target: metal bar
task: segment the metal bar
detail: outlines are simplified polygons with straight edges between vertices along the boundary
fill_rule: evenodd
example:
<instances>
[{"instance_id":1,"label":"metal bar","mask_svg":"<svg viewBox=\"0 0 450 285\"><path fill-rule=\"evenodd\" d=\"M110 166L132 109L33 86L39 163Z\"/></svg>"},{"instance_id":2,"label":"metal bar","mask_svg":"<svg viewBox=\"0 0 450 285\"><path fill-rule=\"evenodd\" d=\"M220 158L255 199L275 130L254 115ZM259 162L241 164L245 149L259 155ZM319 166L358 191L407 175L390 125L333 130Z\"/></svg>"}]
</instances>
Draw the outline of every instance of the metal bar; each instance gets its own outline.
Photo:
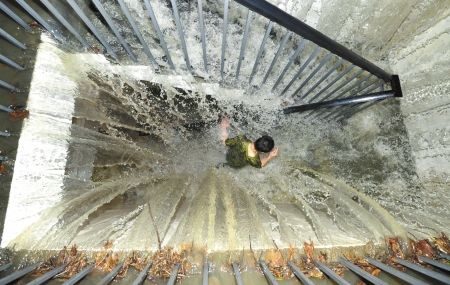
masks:
<instances>
[{"instance_id":1,"label":"metal bar","mask_svg":"<svg viewBox=\"0 0 450 285\"><path fill-rule=\"evenodd\" d=\"M54 270L49 271L43 275L36 279L26 284L29 285L39 285L43 284L54 277L55 276L63 271L66 266L67 265L62 265L62 266L52 269Z\"/></svg>"},{"instance_id":2,"label":"metal bar","mask_svg":"<svg viewBox=\"0 0 450 285\"><path fill-rule=\"evenodd\" d=\"M301 73L305 70L312 60L316 58L318 56L320 49L321 48L317 46L308 58L299 69L288 84L283 90L281 93L281 95L285 94L286 92L296 80L300 77Z\"/></svg>"},{"instance_id":3,"label":"metal bar","mask_svg":"<svg viewBox=\"0 0 450 285\"><path fill-rule=\"evenodd\" d=\"M0 106L0 111L3 111L9 113L13 112L14 110L9 107L1 105Z\"/></svg>"},{"instance_id":4,"label":"metal bar","mask_svg":"<svg viewBox=\"0 0 450 285\"><path fill-rule=\"evenodd\" d=\"M351 105L349 110L345 110L342 112L337 112L333 118L334 119L338 118L339 117L349 117L354 115L355 113L360 111L369 107L378 102L377 101L376 99L374 102L367 104L367 106L364 104L357 104ZM375 86L367 90L365 93L368 94L373 91L379 88L379 86ZM324 119L330 116L330 113L328 116L324 117ZM356 93L353 95L355 96L358 94ZM350 114L347 116L345 116L345 114ZM356 110L351 108L353 108L356 107Z\"/></svg>"},{"instance_id":5,"label":"metal bar","mask_svg":"<svg viewBox=\"0 0 450 285\"><path fill-rule=\"evenodd\" d=\"M368 257L366 257L366 260L372 265L377 267L383 271L388 273L400 279L401 280L406 282L412 285L429 285L431 284L422 281L409 275L394 268L390 266L386 265L379 261Z\"/></svg>"},{"instance_id":6,"label":"metal bar","mask_svg":"<svg viewBox=\"0 0 450 285\"><path fill-rule=\"evenodd\" d=\"M430 270L420 266L399 258L395 258L395 262L410 269L418 272L431 278L439 281L446 284L450 284L450 277L447 276L438 272Z\"/></svg>"},{"instance_id":7,"label":"metal bar","mask_svg":"<svg viewBox=\"0 0 450 285\"><path fill-rule=\"evenodd\" d=\"M303 82L294 92L291 96L293 97L297 95L300 91L316 74L330 59L331 61L332 56L331 52L324 57L316 68Z\"/></svg>"},{"instance_id":8,"label":"metal bar","mask_svg":"<svg viewBox=\"0 0 450 285\"><path fill-rule=\"evenodd\" d=\"M306 92L300 97L300 99L304 99L311 93L325 80L342 64L342 59L339 59L335 65L322 77Z\"/></svg>"},{"instance_id":9,"label":"metal bar","mask_svg":"<svg viewBox=\"0 0 450 285\"><path fill-rule=\"evenodd\" d=\"M330 97L342 88L349 84L351 82L356 78L361 75L364 71L365 70L360 70L354 74L348 79L346 80L341 84L326 95L321 99L322 101L327 99Z\"/></svg>"},{"instance_id":10,"label":"metal bar","mask_svg":"<svg viewBox=\"0 0 450 285\"><path fill-rule=\"evenodd\" d=\"M271 21L269 21L265 34L262 41L257 55L253 67L249 80L249 84L251 84L252 81L255 74L256 74L257 68L259 64L260 59L264 51L264 48L267 40L273 27L273 22Z\"/></svg>"},{"instance_id":11,"label":"metal bar","mask_svg":"<svg viewBox=\"0 0 450 285\"><path fill-rule=\"evenodd\" d=\"M159 67L154 57L142 35L128 8L123 0L118 0L120 8L126 17L131 26L134 33L143 47L143 49L145 53L150 60L152 64L154 64L157 68Z\"/></svg>"},{"instance_id":12,"label":"metal bar","mask_svg":"<svg viewBox=\"0 0 450 285\"><path fill-rule=\"evenodd\" d=\"M337 95L329 97L332 99L335 99L340 98L348 92L352 90L357 87L358 87L355 92L356 93L363 88L364 85L363 84L373 75L369 74L359 79L352 85ZM332 93L331 95L333 95ZM325 97L324 99L326 99Z\"/></svg>"},{"instance_id":13,"label":"metal bar","mask_svg":"<svg viewBox=\"0 0 450 285\"><path fill-rule=\"evenodd\" d=\"M167 60L169 64L172 69L175 69L175 67L172 60L165 41L164 38L163 34L160 28L155 15L152 7L149 0L144 0L144 3L146 7L147 11L152 23L152 25L156 32L158 36L160 43L161 46L166 56Z\"/></svg>"},{"instance_id":14,"label":"metal bar","mask_svg":"<svg viewBox=\"0 0 450 285\"><path fill-rule=\"evenodd\" d=\"M235 276L236 284L239 285L243 285L243 283L240 272L239 265L237 263L233 262L232 264L233 270Z\"/></svg>"},{"instance_id":15,"label":"metal bar","mask_svg":"<svg viewBox=\"0 0 450 285\"><path fill-rule=\"evenodd\" d=\"M171 2L174 17L177 29L180 39L183 53L186 64L189 71L192 72L192 68L189 57L186 44L183 28L179 15L176 0L170 0Z\"/></svg>"},{"instance_id":16,"label":"metal bar","mask_svg":"<svg viewBox=\"0 0 450 285\"><path fill-rule=\"evenodd\" d=\"M31 31L31 29L25 21L23 20L14 12L7 6L2 2L0 0L0 10L2 11L15 21L18 24L28 31Z\"/></svg>"},{"instance_id":17,"label":"metal bar","mask_svg":"<svg viewBox=\"0 0 450 285\"><path fill-rule=\"evenodd\" d=\"M62 284L65 285L74 285L78 283L79 282L90 273L94 269L94 265L90 265L85 268L71 278Z\"/></svg>"},{"instance_id":18,"label":"metal bar","mask_svg":"<svg viewBox=\"0 0 450 285\"><path fill-rule=\"evenodd\" d=\"M266 278L268 282L272 285L278 285L278 283L273 275L269 269L266 264L263 260L260 260L259 263Z\"/></svg>"},{"instance_id":19,"label":"metal bar","mask_svg":"<svg viewBox=\"0 0 450 285\"><path fill-rule=\"evenodd\" d=\"M339 262L343 265L348 268L356 274L365 280L375 285L389 285L389 284L379 279L365 271L360 268L354 264L342 258L340 258Z\"/></svg>"},{"instance_id":20,"label":"metal bar","mask_svg":"<svg viewBox=\"0 0 450 285\"><path fill-rule=\"evenodd\" d=\"M450 255L448 254L440 253L440 257L446 259L450 261Z\"/></svg>"},{"instance_id":21,"label":"metal bar","mask_svg":"<svg viewBox=\"0 0 450 285\"><path fill-rule=\"evenodd\" d=\"M178 263L176 264L175 264L172 270L169 280L168 279L167 285L174 285L176 282L177 277L179 268L180 268L180 264Z\"/></svg>"},{"instance_id":22,"label":"metal bar","mask_svg":"<svg viewBox=\"0 0 450 285\"><path fill-rule=\"evenodd\" d=\"M250 10L248 10L245 26L242 42L241 47L238 63L237 67L236 78L237 79L239 78L242 61L244 60L245 56L245 52L247 45L249 32L250 32L251 23L253 15L253 12Z\"/></svg>"},{"instance_id":23,"label":"metal bar","mask_svg":"<svg viewBox=\"0 0 450 285\"><path fill-rule=\"evenodd\" d=\"M135 280L133 281L132 285L141 285L144 281L148 274L148 272L150 269L152 265L152 262L150 262L139 274Z\"/></svg>"},{"instance_id":24,"label":"metal bar","mask_svg":"<svg viewBox=\"0 0 450 285\"><path fill-rule=\"evenodd\" d=\"M24 70L25 68L12 60L1 54L0 55L0 62L4 62L3 63L18 70Z\"/></svg>"},{"instance_id":25,"label":"metal bar","mask_svg":"<svg viewBox=\"0 0 450 285\"><path fill-rule=\"evenodd\" d=\"M124 263L121 263L118 265L108 274L98 283L96 284L99 285L106 285L110 283L115 278L122 268L123 264ZM93 0L95 1L97 0Z\"/></svg>"},{"instance_id":26,"label":"metal bar","mask_svg":"<svg viewBox=\"0 0 450 285\"><path fill-rule=\"evenodd\" d=\"M4 38L7 41L17 47L24 50L26 49L26 45L22 43L16 39L11 35L1 28L0 29L0 36Z\"/></svg>"},{"instance_id":27,"label":"metal bar","mask_svg":"<svg viewBox=\"0 0 450 285\"><path fill-rule=\"evenodd\" d=\"M19 89L12 85L2 80L0 80L0 87L7 89L13 92L18 92L19 90Z\"/></svg>"},{"instance_id":28,"label":"metal bar","mask_svg":"<svg viewBox=\"0 0 450 285\"><path fill-rule=\"evenodd\" d=\"M221 75L222 81L224 78L224 70L225 52L227 43L227 39L228 19L228 12L229 0L224 0L224 8L223 25L222 42L221 61Z\"/></svg>"},{"instance_id":29,"label":"metal bar","mask_svg":"<svg viewBox=\"0 0 450 285\"><path fill-rule=\"evenodd\" d=\"M202 284L204 285L208 285L209 268L209 263L206 261L204 264L203 268L202 279Z\"/></svg>"},{"instance_id":30,"label":"metal bar","mask_svg":"<svg viewBox=\"0 0 450 285\"><path fill-rule=\"evenodd\" d=\"M109 44L103 37L83 11L74 0L67 0L68 3L85 24L90 30L92 33L100 42L105 48L108 54L109 54L116 60L118 60L117 56L113 49Z\"/></svg>"},{"instance_id":31,"label":"metal bar","mask_svg":"<svg viewBox=\"0 0 450 285\"><path fill-rule=\"evenodd\" d=\"M390 82L392 78L392 75L340 44L336 42L289 14L272 4L263 0L235 0L237 2L274 22L275 22L323 48L335 54L386 81Z\"/></svg>"},{"instance_id":32,"label":"metal bar","mask_svg":"<svg viewBox=\"0 0 450 285\"><path fill-rule=\"evenodd\" d=\"M201 33L202 48L203 54L203 60L205 72L208 72L207 61L206 41L205 27L203 13L203 9L202 0L198 0L198 6L199 22L199 26Z\"/></svg>"},{"instance_id":33,"label":"metal bar","mask_svg":"<svg viewBox=\"0 0 450 285\"><path fill-rule=\"evenodd\" d=\"M263 84L266 83L267 80L273 68L279 57L284 49L284 48L292 33L291 31L288 31L283 37L280 44L278 49L267 71L265 75L263 80Z\"/></svg>"},{"instance_id":34,"label":"metal bar","mask_svg":"<svg viewBox=\"0 0 450 285\"><path fill-rule=\"evenodd\" d=\"M0 272L2 272L8 269L12 266L12 265L11 261L10 263L5 264L1 266L0 267ZM1 132L0 130L0 136L10 136L10 133L6 132ZM1 158L0 160L1 162Z\"/></svg>"},{"instance_id":35,"label":"metal bar","mask_svg":"<svg viewBox=\"0 0 450 285\"><path fill-rule=\"evenodd\" d=\"M40 0L44 5L60 23L71 33L79 40L81 42L85 48L89 49L91 47L90 46L87 42L76 30L60 13L48 0Z\"/></svg>"},{"instance_id":36,"label":"metal bar","mask_svg":"<svg viewBox=\"0 0 450 285\"><path fill-rule=\"evenodd\" d=\"M356 67L353 65L352 65L348 67L334 79L326 86L323 88L315 95L308 101L311 102L316 99L327 90L343 77Z\"/></svg>"},{"instance_id":37,"label":"metal bar","mask_svg":"<svg viewBox=\"0 0 450 285\"><path fill-rule=\"evenodd\" d=\"M302 273L300 269L296 266L295 265L295 264L290 261L289 260L288 264L294 274L302 283L302 284L307 285L314 285L314 283Z\"/></svg>"},{"instance_id":38,"label":"metal bar","mask_svg":"<svg viewBox=\"0 0 450 285\"><path fill-rule=\"evenodd\" d=\"M352 104L369 102L375 100L380 100L395 97L394 91L385 91L383 92L378 92L370 94L358 96L332 100L323 102L324 101L320 102L290 107L283 109L283 114L287 114L322 108L327 108Z\"/></svg>"},{"instance_id":39,"label":"metal bar","mask_svg":"<svg viewBox=\"0 0 450 285\"><path fill-rule=\"evenodd\" d=\"M92 1L103 17L109 26L110 28L118 39L121 44L127 52L130 58L133 62L137 62L137 60L131 49L116 27L112 19L107 12L99 0L92 0Z\"/></svg>"},{"instance_id":40,"label":"metal bar","mask_svg":"<svg viewBox=\"0 0 450 285\"><path fill-rule=\"evenodd\" d=\"M36 263L25 268L14 272L0 279L0 285L5 285L10 283L22 277L35 270L41 263Z\"/></svg>"},{"instance_id":41,"label":"metal bar","mask_svg":"<svg viewBox=\"0 0 450 285\"><path fill-rule=\"evenodd\" d=\"M63 39L62 35L50 26L34 9L25 2L25 0L16 0L17 3L29 14L43 27L54 36L57 40L62 41L63 41Z\"/></svg>"},{"instance_id":42,"label":"metal bar","mask_svg":"<svg viewBox=\"0 0 450 285\"><path fill-rule=\"evenodd\" d=\"M306 45L306 41L303 40L298 46L294 53L290 58L287 64L283 70L272 88L272 91L274 91L281 82L289 68L293 64L295 60L303 50L304 49Z\"/></svg>"},{"instance_id":43,"label":"metal bar","mask_svg":"<svg viewBox=\"0 0 450 285\"><path fill-rule=\"evenodd\" d=\"M326 275L336 283L339 285L351 285L351 284L336 274L334 271L327 267L325 265L318 261L314 261L315 265L319 268L319 270L326 274Z\"/></svg>"},{"instance_id":44,"label":"metal bar","mask_svg":"<svg viewBox=\"0 0 450 285\"><path fill-rule=\"evenodd\" d=\"M431 265L438 268L443 270L448 271L450 272L450 267L448 264L442 263L438 261L428 258L424 256L418 256L418 258L419 260Z\"/></svg>"}]
</instances>

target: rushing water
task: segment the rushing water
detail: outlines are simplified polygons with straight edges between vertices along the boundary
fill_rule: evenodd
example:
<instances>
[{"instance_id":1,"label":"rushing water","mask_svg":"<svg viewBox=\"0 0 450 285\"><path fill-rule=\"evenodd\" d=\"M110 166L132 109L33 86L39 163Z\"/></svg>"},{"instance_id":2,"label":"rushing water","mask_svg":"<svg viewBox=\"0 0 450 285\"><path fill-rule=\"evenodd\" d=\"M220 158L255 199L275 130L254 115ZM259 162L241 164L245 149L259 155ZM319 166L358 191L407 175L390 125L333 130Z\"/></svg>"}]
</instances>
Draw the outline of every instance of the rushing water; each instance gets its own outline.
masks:
<instances>
[{"instance_id":1,"label":"rushing water","mask_svg":"<svg viewBox=\"0 0 450 285\"><path fill-rule=\"evenodd\" d=\"M237 57L236 49L227 50L225 85L213 84L219 80L219 49L210 49L211 78L201 73L202 79L188 75L161 75L144 66L113 66L98 56L62 53L49 42L42 47L46 55L37 72L47 72L48 78L36 76L39 80L34 90L48 101L33 99L30 105L31 117L22 142L40 137L45 144L30 144L26 155L21 158L13 190L21 195L22 203L39 210L22 213L27 224L14 235L8 234L8 244L19 248L56 249L75 242L83 249L99 249L106 239L112 239L116 250L154 249L158 246L157 231L164 245L179 245L192 242L211 251L240 250L251 246L256 249L299 246L306 240L313 240L318 247L362 246L369 242L380 243L384 237L394 235L405 236L407 231L421 235L429 235L430 229L446 229L446 222L438 219L448 211L444 206L430 208L433 198L432 193L424 193L416 176L398 104L385 103L345 126L337 123L308 119L301 115L282 116L279 111L286 99L276 96L263 86L258 90L232 79ZM224 160L226 148L218 140L217 125L220 116L228 115L232 122L232 135L243 133L254 139L265 133L273 135L281 155L263 169L246 168L239 170L216 166ZM189 45L193 46L193 66L201 66L201 52L193 30L197 28L196 15L183 5L182 13ZM209 46L220 46L221 19L216 15L220 8L212 5L205 14L208 22L207 30ZM242 24L238 20L240 10L232 10L229 46L239 46ZM176 48L176 32L169 16L160 21L172 51ZM257 50L263 33L263 23L259 18L249 40L249 50ZM243 66L243 79L250 74L254 55L246 57ZM158 15L169 15L170 11L164 4L154 6ZM277 31L268 45L267 50L276 50ZM265 54L260 65L268 66L271 56ZM259 83L265 71L262 67L254 80ZM22 195L24 187L32 188L33 195ZM277 68L287 61L289 52L285 52ZM182 55L174 56L177 66L182 65ZM143 25L144 16L141 11L139 24ZM14 214L11 220L7 226L14 227ZM44 108L51 101L56 108ZM162 58L162 50L156 50L157 57ZM29 166L37 161L36 171ZM40 124L29 127L40 118ZM268 87L276 79L270 77Z\"/></svg>"}]
</instances>

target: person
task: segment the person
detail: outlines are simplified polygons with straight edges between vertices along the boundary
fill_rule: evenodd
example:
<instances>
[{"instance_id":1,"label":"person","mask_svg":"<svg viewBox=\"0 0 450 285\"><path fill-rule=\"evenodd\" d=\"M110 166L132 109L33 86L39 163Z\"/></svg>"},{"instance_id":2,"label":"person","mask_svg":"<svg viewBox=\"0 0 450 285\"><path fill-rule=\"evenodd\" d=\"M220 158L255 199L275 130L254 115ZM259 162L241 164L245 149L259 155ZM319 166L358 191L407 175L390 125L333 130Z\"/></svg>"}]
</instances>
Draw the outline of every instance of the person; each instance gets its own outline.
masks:
<instances>
[{"instance_id":1,"label":"person","mask_svg":"<svg viewBox=\"0 0 450 285\"><path fill-rule=\"evenodd\" d=\"M254 142L249 139L244 135L239 135L233 138L229 138L228 129L230 125L229 119L225 117L221 120L219 130L220 128L220 137L222 141L228 148L226 156L227 163L224 164L236 168L241 168L247 165L250 165L257 168L261 168L266 166L268 162L278 155L278 148L274 148L274 141L272 137L265 135L261 137Z\"/></svg>"}]
</instances>

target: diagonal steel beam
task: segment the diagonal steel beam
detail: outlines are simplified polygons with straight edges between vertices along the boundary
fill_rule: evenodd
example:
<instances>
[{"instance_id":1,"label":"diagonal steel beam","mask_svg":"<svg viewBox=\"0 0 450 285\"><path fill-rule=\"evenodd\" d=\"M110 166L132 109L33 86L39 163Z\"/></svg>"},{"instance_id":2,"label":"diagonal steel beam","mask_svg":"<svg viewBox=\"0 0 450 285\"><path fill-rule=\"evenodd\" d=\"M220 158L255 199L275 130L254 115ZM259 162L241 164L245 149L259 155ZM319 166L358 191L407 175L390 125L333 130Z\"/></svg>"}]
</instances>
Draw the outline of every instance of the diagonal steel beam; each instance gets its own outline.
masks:
<instances>
[{"instance_id":1,"label":"diagonal steel beam","mask_svg":"<svg viewBox=\"0 0 450 285\"><path fill-rule=\"evenodd\" d=\"M206 45L206 37L204 20L203 13L203 7L202 0L198 0L198 8L199 24L199 28L201 32L201 39L203 55L203 60L205 72L208 72L207 56Z\"/></svg>"},{"instance_id":2,"label":"diagonal steel beam","mask_svg":"<svg viewBox=\"0 0 450 285\"><path fill-rule=\"evenodd\" d=\"M25 69L25 68L12 60L5 56L1 54L0 55L0 62L1 62L9 66L21 71Z\"/></svg>"},{"instance_id":3,"label":"diagonal steel beam","mask_svg":"<svg viewBox=\"0 0 450 285\"><path fill-rule=\"evenodd\" d=\"M22 43L15 38L11 35L1 28L0 29L0 36L10 43L19 48L24 50L27 48L25 44Z\"/></svg>"},{"instance_id":4,"label":"diagonal steel beam","mask_svg":"<svg viewBox=\"0 0 450 285\"><path fill-rule=\"evenodd\" d=\"M244 32L243 36L242 41L239 58L238 62L236 75L236 79L238 79L240 75L241 64L245 57L245 51L247 46L251 23L253 16L253 12L250 10L248 10L246 20Z\"/></svg>"},{"instance_id":5,"label":"diagonal steel beam","mask_svg":"<svg viewBox=\"0 0 450 285\"><path fill-rule=\"evenodd\" d=\"M177 5L176 0L169 0L171 1L172 9L177 29L180 40L183 53L186 64L187 67L190 72L193 72L188 53L183 28L180 18Z\"/></svg>"},{"instance_id":6,"label":"diagonal steel beam","mask_svg":"<svg viewBox=\"0 0 450 285\"><path fill-rule=\"evenodd\" d=\"M298 57L301 52L302 52L306 45L306 41L304 39L298 46L295 51L289 59L288 63L286 65L276 81L273 87L272 86L272 90L273 92L282 81L285 75L291 66L295 61Z\"/></svg>"},{"instance_id":7,"label":"diagonal steel beam","mask_svg":"<svg viewBox=\"0 0 450 285\"><path fill-rule=\"evenodd\" d=\"M272 70L278 59L285 47L288 41L291 36L292 32L291 31L287 31L289 32L286 32L282 39L278 49L265 75L263 80L263 84L265 84Z\"/></svg>"},{"instance_id":8,"label":"diagonal steel beam","mask_svg":"<svg viewBox=\"0 0 450 285\"><path fill-rule=\"evenodd\" d=\"M0 10L2 11L15 21L18 24L28 31L31 31L31 29L25 21L21 18L7 6L4 3L0 1Z\"/></svg>"},{"instance_id":9,"label":"diagonal steel beam","mask_svg":"<svg viewBox=\"0 0 450 285\"><path fill-rule=\"evenodd\" d=\"M222 39L221 59L221 75L222 81L224 78L224 70L225 54L227 43L228 20L228 16L229 0L224 0L223 26Z\"/></svg>"},{"instance_id":10,"label":"diagonal steel beam","mask_svg":"<svg viewBox=\"0 0 450 285\"><path fill-rule=\"evenodd\" d=\"M255 74L256 74L259 63L260 60L265 49L265 46L273 27L273 22L269 21L265 34L262 41L257 55L253 67L249 80L249 84L251 84Z\"/></svg>"}]
</instances>

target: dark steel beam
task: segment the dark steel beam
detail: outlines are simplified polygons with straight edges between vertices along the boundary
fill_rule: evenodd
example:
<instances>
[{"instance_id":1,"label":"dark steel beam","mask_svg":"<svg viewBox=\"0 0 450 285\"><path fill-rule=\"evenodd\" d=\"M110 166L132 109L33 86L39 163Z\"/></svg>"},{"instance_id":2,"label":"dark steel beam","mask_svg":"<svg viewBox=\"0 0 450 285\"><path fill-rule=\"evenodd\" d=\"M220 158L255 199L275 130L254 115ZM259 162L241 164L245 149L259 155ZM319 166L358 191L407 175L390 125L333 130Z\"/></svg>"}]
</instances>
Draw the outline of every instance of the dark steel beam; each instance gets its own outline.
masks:
<instances>
[{"instance_id":1,"label":"dark steel beam","mask_svg":"<svg viewBox=\"0 0 450 285\"><path fill-rule=\"evenodd\" d=\"M206 261L204 264L203 268L202 277L202 285L208 285L209 269L209 263Z\"/></svg>"},{"instance_id":2,"label":"dark steel beam","mask_svg":"<svg viewBox=\"0 0 450 285\"><path fill-rule=\"evenodd\" d=\"M388 273L411 285L431 285L416 278L398 270L379 261L378 260L367 257L366 256L366 260L372 265L382 270L383 271Z\"/></svg>"},{"instance_id":3,"label":"dark steel beam","mask_svg":"<svg viewBox=\"0 0 450 285\"><path fill-rule=\"evenodd\" d=\"M41 263L36 263L25 268L14 272L0 279L0 285L5 285L10 283L28 274L33 271L40 266Z\"/></svg>"},{"instance_id":4,"label":"dark steel beam","mask_svg":"<svg viewBox=\"0 0 450 285\"><path fill-rule=\"evenodd\" d=\"M304 275L301 271L295 264L290 261L289 260L288 264L294 274L302 283L302 284L307 285L314 285L314 283Z\"/></svg>"},{"instance_id":5,"label":"dark steel beam","mask_svg":"<svg viewBox=\"0 0 450 285\"><path fill-rule=\"evenodd\" d=\"M239 285L243 285L243 283L240 272L239 265L235 262L232 263L233 271L235 276L236 284Z\"/></svg>"},{"instance_id":6,"label":"dark steel beam","mask_svg":"<svg viewBox=\"0 0 450 285\"><path fill-rule=\"evenodd\" d=\"M314 261L315 264L319 269L321 271L336 283L336 284L341 285L352 285L347 281L345 280L334 272L334 271L318 261Z\"/></svg>"},{"instance_id":7,"label":"dark steel beam","mask_svg":"<svg viewBox=\"0 0 450 285\"><path fill-rule=\"evenodd\" d=\"M81 281L81 280L85 277L94 269L94 265L89 265L71 278L62 284L65 285L74 285Z\"/></svg>"},{"instance_id":8,"label":"dark steel beam","mask_svg":"<svg viewBox=\"0 0 450 285\"><path fill-rule=\"evenodd\" d=\"M381 100L389 98L395 97L395 91L385 91L383 92L378 92L370 94L333 100L322 102L313 103L304 105L294 106L283 109L283 113L286 114L301 112L305 111L310 110L325 108L329 108L339 106L348 105L358 103L363 103L372 101L377 100Z\"/></svg>"},{"instance_id":9,"label":"dark steel beam","mask_svg":"<svg viewBox=\"0 0 450 285\"><path fill-rule=\"evenodd\" d=\"M150 262L139 274L133 282L132 285L141 285L144 281L148 274L148 272L150 269L152 265L152 262Z\"/></svg>"},{"instance_id":10,"label":"dark steel beam","mask_svg":"<svg viewBox=\"0 0 450 285\"><path fill-rule=\"evenodd\" d=\"M5 264L1 266L0 267L0 272L4 271L8 269L12 266L12 265L11 261L10 263ZM10 136L10 133L8 132L0 132L0 136L2 136L2 134L4 134L3 136ZM1 158L0 160L1 162Z\"/></svg>"},{"instance_id":11,"label":"dark steel beam","mask_svg":"<svg viewBox=\"0 0 450 285\"><path fill-rule=\"evenodd\" d=\"M118 265L109 273L97 284L100 285L107 285L112 282L114 278L115 278L122 268L123 264L124 263L121 263Z\"/></svg>"},{"instance_id":12,"label":"dark steel beam","mask_svg":"<svg viewBox=\"0 0 450 285\"><path fill-rule=\"evenodd\" d=\"M176 282L176 278L177 280L178 273L180 266L180 264L178 263L173 266L171 274L169 279L167 283L167 285L174 285Z\"/></svg>"},{"instance_id":13,"label":"dark steel beam","mask_svg":"<svg viewBox=\"0 0 450 285\"><path fill-rule=\"evenodd\" d=\"M267 280L270 285L278 285L278 283L272 273L269 269L264 261L260 260L259 263L262 270Z\"/></svg>"},{"instance_id":14,"label":"dark steel beam","mask_svg":"<svg viewBox=\"0 0 450 285\"><path fill-rule=\"evenodd\" d=\"M240 75L241 64L245 57L245 52L247 45L249 33L250 31L251 23L253 16L253 12L250 10L248 10L243 37L242 40L240 53L238 62L236 75L236 79L238 79Z\"/></svg>"},{"instance_id":15,"label":"dark steel beam","mask_svg":"<svg viewBox=\"0 0 450 285\"><path fill-rule=\"evenodd\" d=\"M433 266L442 270L444 270L450 272L450 265L440 262L424 256L420 256L417 258L421 261Z\"/></svg>"},{"instance_id":16,"label":"dark steel beam","mask_svg":"<svg viewBox=\"0 0 450 285\"><path fill-rule=\"evenodd\" d=\"M1 54L0 55L0 62L1 62L9 66L21 71L25 69L25 68L12 60L5 56Z\"/></svg>"},{"instance_id":17,"label":"dark steel beam","mask_svg":"<svg viewBox=\"0 0 450 285\"><path fill-rule=\"evenodd\" d=\"M420 273L431 278L439 281L445 284L450 284L450 278L446 275L426 268L402 259L396 258L394 261L399 264L410 269Z\"/></svg>"},{"instance_id":18,"label":"dark steel beam","mask_svg":"<svg viewBox=\"0 0 450 285\"><path fill-rule=\"evenodd\" d=\"M352 263L347 260L340 258L339 262L346 267L359 276L365 280L369 281L371 284L378 285L390 285L369 273L363 270L359 267Z\"/></svg>"},{"instance_id":19,"label":"dark steel beam","mask_svg":"<svg viewBox=\"0 0 450 285\"><path fill-rule=\"evenodd\" d=\"M62 265L47 272L43 275L39 277L28 283L26 284L29 285L40 285L45 283L49 280L56 276L58 274L62 272L66 266L67 265Z\"/></svg>"},{"instance_id":20,"label":"dark steel beam","mask_svg":"<svg viewBox=\"0 0 450 285\"><path fill-rule=\"evenodd\" d=\"M15 38L11 35L1 28L0 29L0 36L13 45L19 48L24 50L27 48L25 44L22 43Z\"/></svg>"}]
</instances>

